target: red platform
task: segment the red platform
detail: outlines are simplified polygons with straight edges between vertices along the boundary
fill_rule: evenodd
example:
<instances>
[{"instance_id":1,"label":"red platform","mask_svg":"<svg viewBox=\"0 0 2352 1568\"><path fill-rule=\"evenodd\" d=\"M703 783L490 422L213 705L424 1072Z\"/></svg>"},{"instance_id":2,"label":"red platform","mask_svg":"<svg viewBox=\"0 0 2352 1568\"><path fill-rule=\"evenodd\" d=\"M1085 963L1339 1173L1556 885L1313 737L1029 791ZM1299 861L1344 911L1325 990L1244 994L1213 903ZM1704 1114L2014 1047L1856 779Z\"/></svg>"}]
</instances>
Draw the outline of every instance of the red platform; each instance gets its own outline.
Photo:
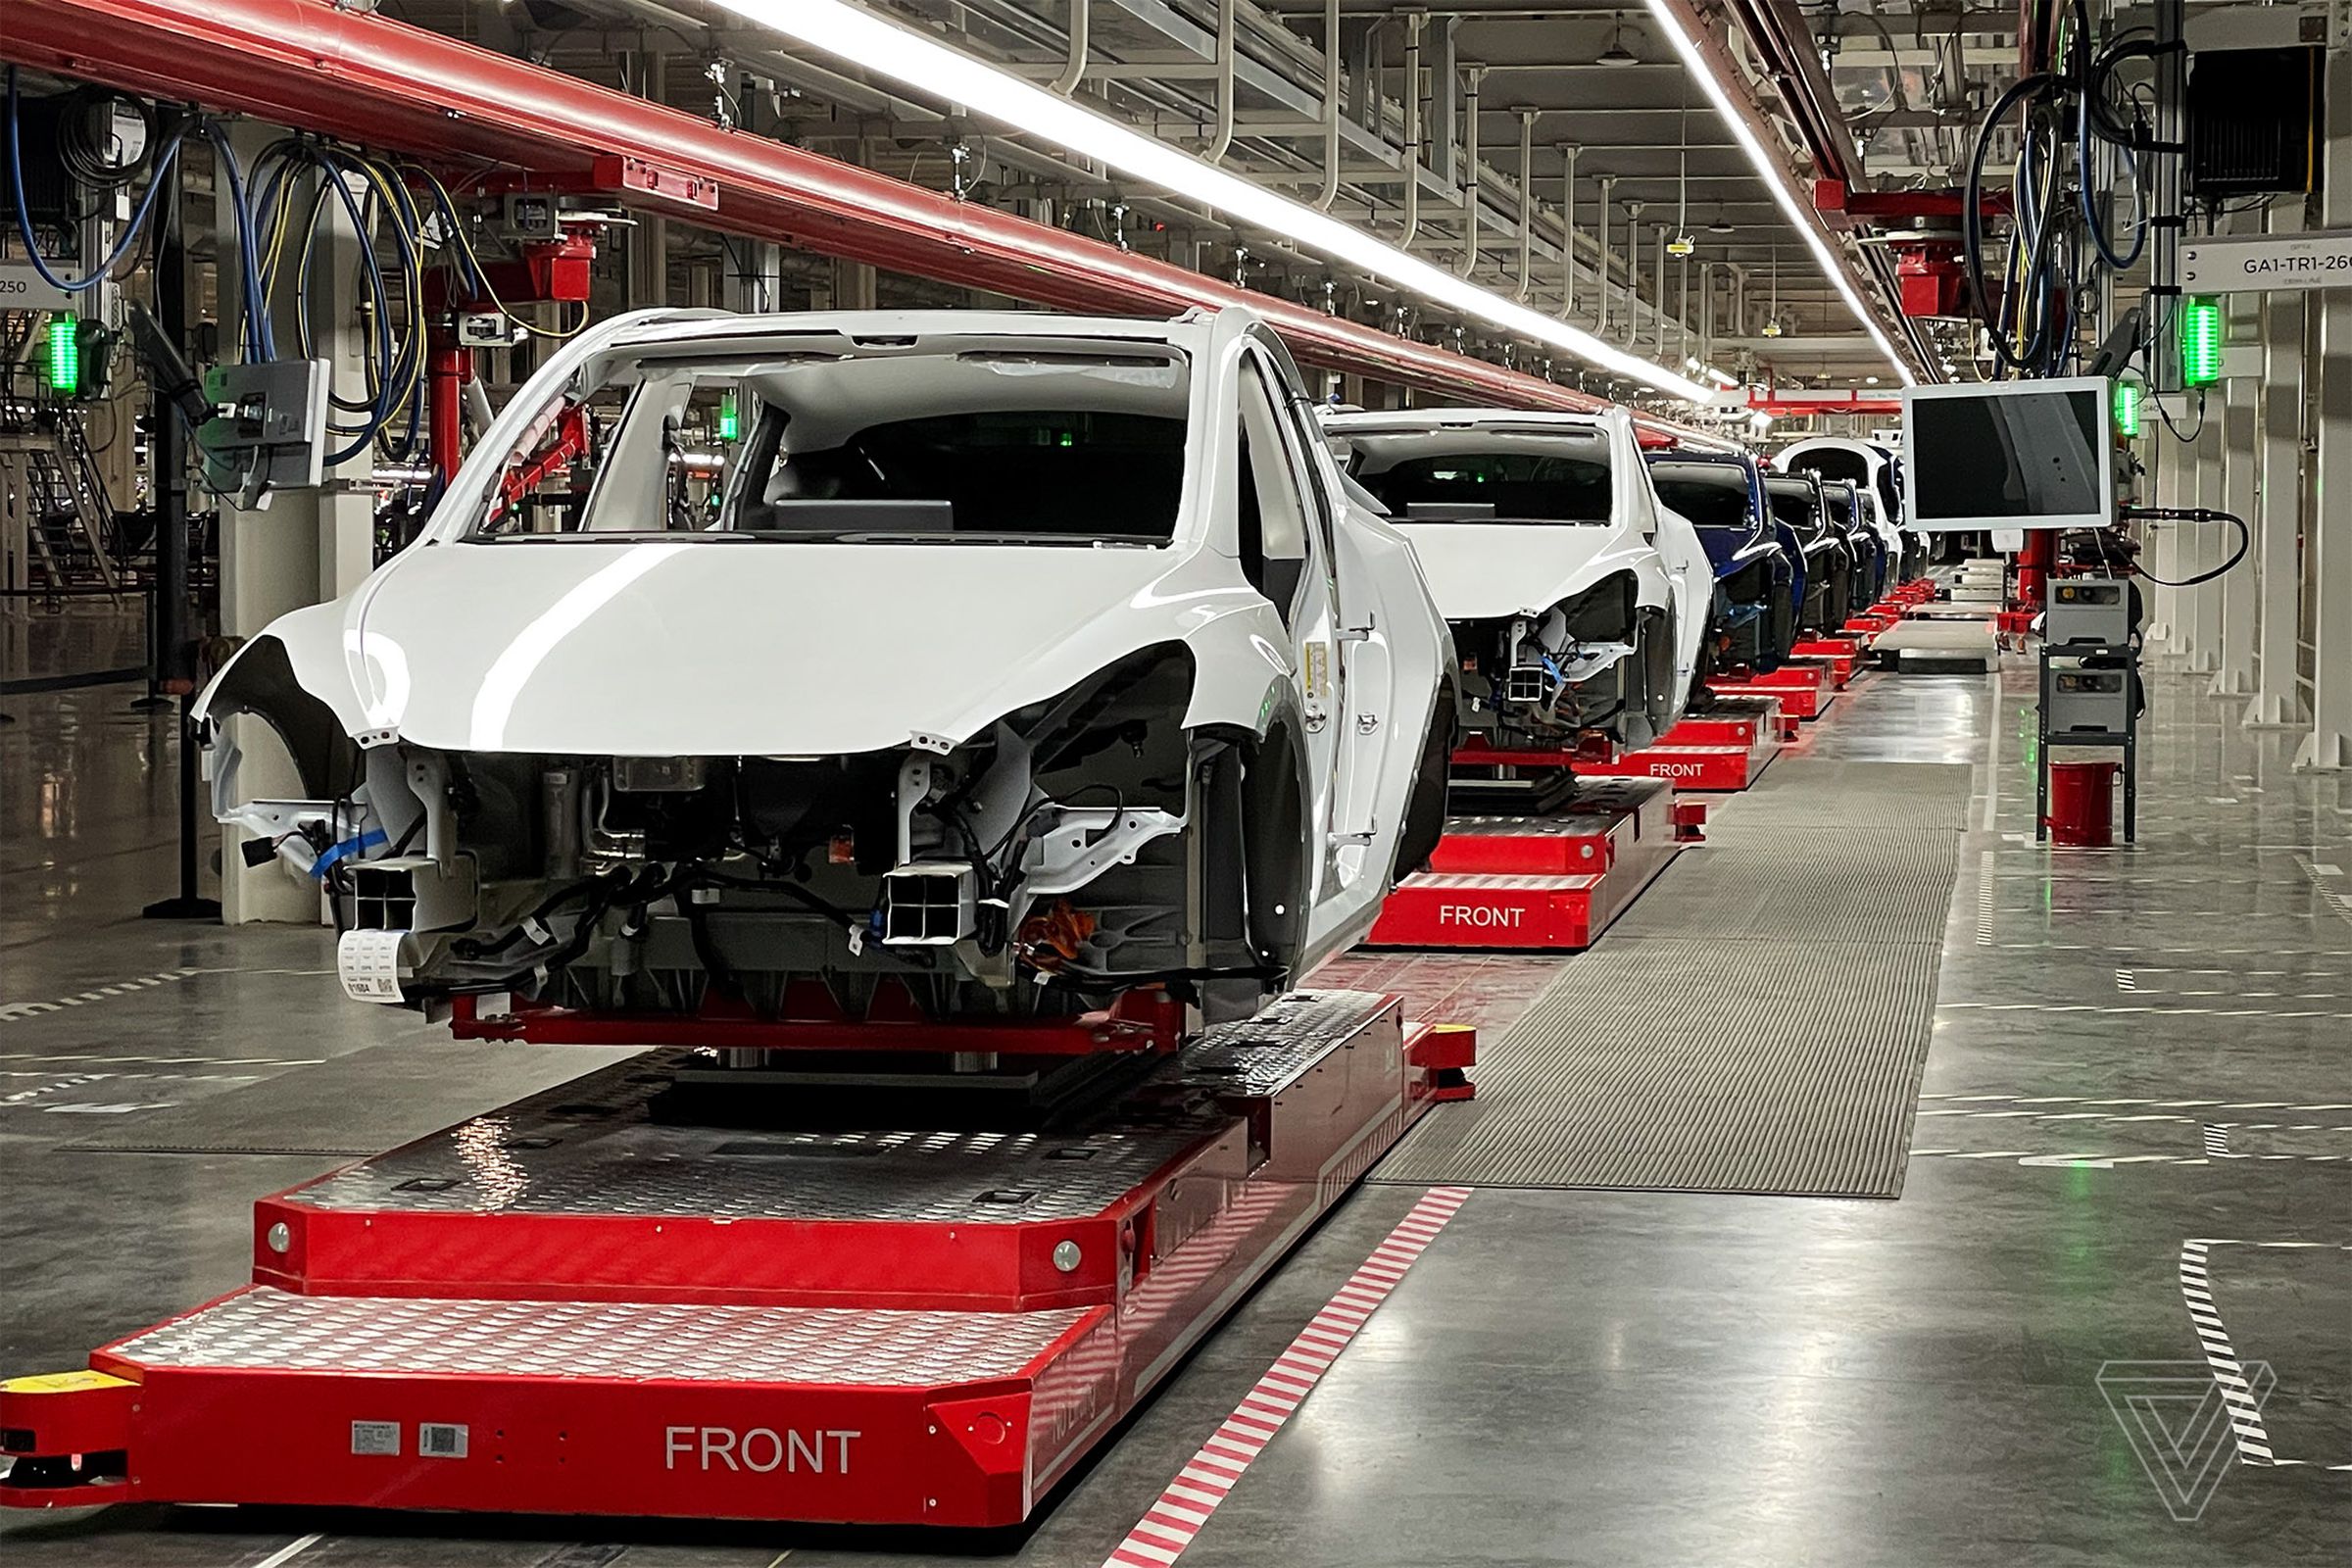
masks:
<instances>
[{"instance_id":1,"label":"red platform","mask_svg":"<svg viewBox=\"0 0 2352 1568\"><path fill-rule=\"evenodd\" d=\"M1746 789L1779 751L1777 739L1743 745L1659 745L1624 754L1610 762L1577 763L1576 772L1583 777L1655 779L1681 790L1706 792L1735 792Z\"/></svg>"},{"instance_id":2,"label":"red platform","mask_svg":"<svg viewBox=\"0 0 2352 1568\"><path fill-rule=\"evenodd\" d=\"M1718 677L1708 680L1708 689L1713 695L1729 697L1770 697L1779 703L1783 713L1803 721L1818 718L1834 699L1837 689L1832 669L1822 662L1789 662L1769 672L1752 673L1742 678Z\"/></svg>"},{"instance_id":3,"label":"red platform","mask_svg":"<svg viewBox=\"0 0 2352 1568\"><path fill-rule=\"evenodd\" d=\"M1833 686L1841 690L1849 683L1866 654L1867 644L1863 639L1839 635L1803 640L1791 645L1791 661L1816 661L1827 666Z\"/></svg>"},{"instance_id":4,"label":"red platform","mask_svg":"<svg viewBox=\"0 0 2352 1568\"><path fill-rule=\"evenodd\" d=\"M1156 1065L1115 1108L1068 1132L825 1132L673 1126L658 1116L662 1092L682 1073L716 1071L711 1054L674 1050L635 1058L260 1202L254 1216L254 1285L92 1353L91 1371L0 1383L0 1432L16 1460L0 1501L30 1508L132 1500L996 1527L1018 1523L1433 1102L1466 1095L1469 1032L1405 1025L1395 999L1334 991L1294 995L1247 1023L1218 1027Z\"/></svg>"},{"instance_id":5,"label":"red platform","mask_svg":"<svg viewBox=\"0 0 2352 1568\"><path fill-rule=\"evenodd\" d=\"M1384 947L1579 951L1591 945L1680 850L1672 790L1643 779L1594 780L1560 813L1539 817L1494 816L1451 818L1428 871L1407 878L1387 900L1366 945Z\"/></svg>"}]
</instances>

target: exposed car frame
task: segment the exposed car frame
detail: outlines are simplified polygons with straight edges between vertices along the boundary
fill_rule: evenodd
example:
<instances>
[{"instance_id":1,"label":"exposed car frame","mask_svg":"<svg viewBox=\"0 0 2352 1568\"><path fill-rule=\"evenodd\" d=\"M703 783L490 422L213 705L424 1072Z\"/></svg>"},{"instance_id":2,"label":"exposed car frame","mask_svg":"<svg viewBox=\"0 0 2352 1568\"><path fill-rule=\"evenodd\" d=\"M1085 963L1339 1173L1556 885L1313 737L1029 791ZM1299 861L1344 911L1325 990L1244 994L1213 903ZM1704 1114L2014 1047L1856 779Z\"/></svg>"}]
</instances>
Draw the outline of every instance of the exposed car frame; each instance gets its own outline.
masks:
<instances>
[{"instance_id":1,"label":"exposed car frame","mask_svg":"<svg viewBox=\"0 0 2352 1568\"><path fill-rule=\"evenodd\" d=\"M1348 450L1350 477L1373 492L1413 546L1438 603L1453 628L1467 727L1494 747L1555 750L1596 735L1629 750L1651 744L1674 725L1692 696L1706 632L1713 572L1696 529L1658 502L1630 416L1621 410L1594 416L1445 408L1325 415L1324 428ZM1556 500L1525 502L1537 514L1463 495L1490 472L1496 492L1558 497L1573 473L1582 514L1562 515ZM1454 499L1410 499L1416 490Z\"/></svg>"},{"instance_id":2,"label":"exposed car frame","mask_svg":"<svg viewBox=\"0 0 2352 1568\"><path fill-rule=\"evenodd\" d=\"M1152 320L937 312L748 316L641 312L595 326L560 348L492 421L416 542L336 602L285 614L240 649L197 703L220 818L295 877L320 881L339 923L397 946L390 997L494 996L598 1013L860 1018L876 1008L940 1020L1069 1017L1134 986L1165 986L1208 1020L1244 1015L1365 934L1396 878L1420 867L1440 834L1456 708L1448 634L1402 535L1348 493L1284 346L1245 310ZM251 800L237 782L259 725L283 739L299 797ZM733 403L747 416L715 489L696 489L689 450Z\"/></svg>"}]
</instances>

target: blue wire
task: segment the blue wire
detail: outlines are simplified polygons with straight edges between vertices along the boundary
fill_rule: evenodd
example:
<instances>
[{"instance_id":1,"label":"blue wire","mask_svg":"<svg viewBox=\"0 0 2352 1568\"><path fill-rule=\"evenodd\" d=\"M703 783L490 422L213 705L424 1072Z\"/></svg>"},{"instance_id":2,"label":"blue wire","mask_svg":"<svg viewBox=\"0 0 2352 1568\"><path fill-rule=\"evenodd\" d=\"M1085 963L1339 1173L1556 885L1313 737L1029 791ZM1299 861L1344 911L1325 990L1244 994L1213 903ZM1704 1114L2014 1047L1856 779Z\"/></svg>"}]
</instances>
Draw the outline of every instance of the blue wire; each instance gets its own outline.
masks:
<instances>
[{"instance_id":1,"label":"blue wire","mask_svg":"<svg viewBox=\"0 0 2352 1568\"><path fill-rule=\"evenodd\" d=\"M260 279L253 212L246 198L244 180L226 134L219 125L208 121L200 128L214 149L219 169L225 179L237 220L240 269L243 290L244 334L249 362L267 362L276 359L272 329Z\"/></svg>"},{"instance_id":2,"label":"blue wire","mask_svg":"<svg viewBox=\"0 0 2352 1568\"><path fill-rule=\"evenodd\" d=\"M12 64L7 70L6 93L9 130L9 174L17 227L30 265L48 285L74 295L99 286L127 253L142 230L156 197L175 160L185 130L176 131L156 155L150 181L116 246L103 262L81 278L69 280L52 271L41 255L31 224L24 180L20 128L19 69Z\"/></svg>"}]
</instances>

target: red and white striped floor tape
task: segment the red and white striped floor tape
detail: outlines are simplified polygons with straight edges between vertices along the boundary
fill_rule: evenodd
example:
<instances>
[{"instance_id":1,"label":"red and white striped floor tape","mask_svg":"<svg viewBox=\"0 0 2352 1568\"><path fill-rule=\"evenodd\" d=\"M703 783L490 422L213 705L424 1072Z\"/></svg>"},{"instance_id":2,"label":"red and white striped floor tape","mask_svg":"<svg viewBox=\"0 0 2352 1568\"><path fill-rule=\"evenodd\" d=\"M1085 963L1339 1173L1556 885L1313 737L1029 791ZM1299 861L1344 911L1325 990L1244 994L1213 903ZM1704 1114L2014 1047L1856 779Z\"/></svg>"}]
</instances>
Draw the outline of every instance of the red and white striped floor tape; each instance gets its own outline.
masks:
<instances>
[{"instance_id":1,"label":"red and white striped floor tape","mask_svg":"<svg viewBox=\"0 0 2352 1568\"><path fill-rule=\"evenodd\" d=\"M1164 1568L1178 1559L1253 1461L1300 1404L1343 1350L1470 1195L1467 1188L1443 1187L1430 1190L1272 1364L1235 1409L1185 1465L1104 1563L1106 1568Z\"/></svg>"}]
</instances>

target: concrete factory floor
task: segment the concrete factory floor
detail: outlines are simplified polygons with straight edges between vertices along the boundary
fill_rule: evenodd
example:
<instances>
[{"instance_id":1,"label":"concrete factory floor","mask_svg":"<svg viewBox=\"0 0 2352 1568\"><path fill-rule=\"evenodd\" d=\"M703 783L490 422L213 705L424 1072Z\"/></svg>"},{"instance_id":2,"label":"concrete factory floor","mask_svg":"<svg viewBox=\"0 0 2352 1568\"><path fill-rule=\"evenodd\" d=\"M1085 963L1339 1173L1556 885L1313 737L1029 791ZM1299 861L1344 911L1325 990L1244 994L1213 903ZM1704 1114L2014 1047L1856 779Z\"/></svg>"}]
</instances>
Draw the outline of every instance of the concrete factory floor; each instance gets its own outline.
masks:
<instances>
[{"instance_id":1,"label":"concrete factory floor","mask_svg":"<svg viewBox=\"0 0 2352 1568\"><path fill-rule=\"evenodd\" d=\"M2352 778L2290 772L2291 738L2244 730L2199 676L2155 674L2138 849L2057 853L2033 845L2032 667L2017 661L1999 677L1869 675L1800 745L1818 758L1978 763L1906 1188L1895 1202L1591 1191L1477 1190L1192 1542L1186 1565L1446 1564L2339 1564L2352 1560ZM341 1004L321 932L157 924L137 912L172 886L172 726L118 688L0 702L0 1372L76 1367L90 1348L240 1284L247 1272L249 1202L342 1162L334 1153L95 1152L73 1144L271 1082L297 1106L311 1065L370 1050L328 1128L223 1126L223 1145L335 1149L357 1129L382 1143L512 1097L516 1076L560 1077L564 1066L521 1055L479 1081L398 1071L401 1050L437 1040L414 1015ZM1020 1535L975 1543L762 1527L145 1508L0 1518L0 1553L13 1568L446 1564L644 1567L1010 1558L1070 1568L1101 1564L1259 1374L1415 1202L1415 1190L1372 1185L1348 1201ZM2276 1375L2259 1422L2276 1467L2227 1462L2201 1518L2177 1523L2098 1384L2107 1362L2162 1362L2196 1390L2210 1351ZM29 638L34 670L115 663L111 622L71 616ZM1544 961L1458 959L1476 990L1482 965L1514 1007ZM2184 1242L2211 1281L2204 1328L2183 1297ZM1824 945L1818 983L1839 985L1839 952ZM2187 1407L2152 1407L2180 1431Z\"/></svg>"}]
</instances>

